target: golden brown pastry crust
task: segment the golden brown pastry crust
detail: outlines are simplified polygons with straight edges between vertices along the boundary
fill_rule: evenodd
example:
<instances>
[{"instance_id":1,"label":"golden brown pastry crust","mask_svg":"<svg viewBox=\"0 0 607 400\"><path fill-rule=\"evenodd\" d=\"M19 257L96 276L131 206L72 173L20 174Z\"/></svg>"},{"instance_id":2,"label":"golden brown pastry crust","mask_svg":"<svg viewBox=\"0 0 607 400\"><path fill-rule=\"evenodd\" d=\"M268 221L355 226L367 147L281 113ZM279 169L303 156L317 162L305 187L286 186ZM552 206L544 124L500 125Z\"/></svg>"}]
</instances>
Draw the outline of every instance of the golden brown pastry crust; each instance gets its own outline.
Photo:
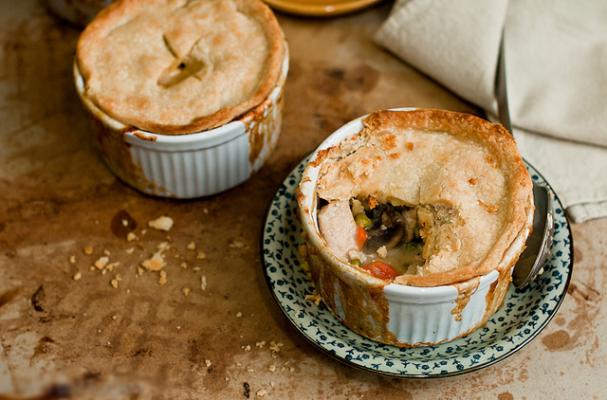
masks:
<instances>
[{"instance_id":1,"label":"golden brown pastry crust","mask_svg":"<svg viewBox=\"0 0 607 400\"><path fill-rule=\"evenodd\" d=\"M333 190L336 196L348 196L350 191L332 188L323 188L323 171L322 164L331 163L331 171L337 170L335 162L354 149L362 148L360 143L355 143L358 138L363 137L370 132L397 131L413 130L415 135L436 132L444 132L464 141L470 141L485 148L491 157L487 160L488 166L493 165L505 178L505 198L500 204L500 216L503 221L495 242L482 259L449 270L421 275L401 275L393 282L413 286L432 286L447 285L465 281L486 274L497 267L514 241L528 226L528 217L533 210L532 193L532 183L512 136L501 126L468 114L429 109L404 112L382 111L371 114L363 120L364 129L348 143L344 142L320 154L318 159L311 162L321 165L318 188L319 195L325 191L329 193ZM390 150L393 144L387 141L383 150ZM479 201L479 207L487 207L490 213L492 205L484 205ZM351 147L344 150L344 144ZM472 180L471 185L477 183Z\"/></svg>"},{"instance_id":2,"label":"golden brown pastry crust","mask_svg":"<svg viewBox=\"0 0 607 400\"><path fill-rule=\"evenodd\" d=\"M163 122L161 118L121 113L115 105L115 100L87 94L87 82L95 73L95 47L103 45L104 38L115 29L155 7L162 7L172 4L188 3L188 1L170 0L118 0L100 12L96 18L89 24L80 37L77 45L76 60L78 68L84 79L85 85L85 95L103 111L121 123L151 132L169 134L184 134L203 131L222 125L260 104L270 93L276 84L280 75L285 53L284 35L272 11L259 0L231 0L236 4L238 11L257 21L263 29L268 48L264 67L255 90L236 104L226 104L218 110L207 115L199 115L194 117L187 123L174 124ZM137 108L138 104L132 104L133 108ZM154 98L144 100L153 102Z\"/></svg>"}]
</instances>

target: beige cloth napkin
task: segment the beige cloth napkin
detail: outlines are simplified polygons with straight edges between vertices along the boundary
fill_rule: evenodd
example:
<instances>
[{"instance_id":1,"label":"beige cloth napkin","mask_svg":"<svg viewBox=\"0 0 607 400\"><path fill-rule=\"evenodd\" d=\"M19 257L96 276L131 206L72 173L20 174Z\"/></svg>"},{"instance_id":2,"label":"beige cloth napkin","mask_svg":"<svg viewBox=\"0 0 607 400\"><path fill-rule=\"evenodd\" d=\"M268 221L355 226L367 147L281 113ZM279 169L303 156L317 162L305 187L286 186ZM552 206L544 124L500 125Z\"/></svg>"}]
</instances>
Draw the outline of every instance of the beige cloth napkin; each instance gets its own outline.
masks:
<instances>
[{"instance_id":1,"label":"beige cloth napkin","mask_svg":"<svg viewBox=\"0 0 607 400\"><path fill-rule=\"evenodd\" d=\"M376 40L404 60L440 82L464 98L495 114L494 82L499 44L502 28L505 23L506 65L510 110L520 151L550 182L575 222L607 216L607 1L599 0L574 1L566 0L397 0L389 17L377 33Z\"/></svg>"}]
</instances>

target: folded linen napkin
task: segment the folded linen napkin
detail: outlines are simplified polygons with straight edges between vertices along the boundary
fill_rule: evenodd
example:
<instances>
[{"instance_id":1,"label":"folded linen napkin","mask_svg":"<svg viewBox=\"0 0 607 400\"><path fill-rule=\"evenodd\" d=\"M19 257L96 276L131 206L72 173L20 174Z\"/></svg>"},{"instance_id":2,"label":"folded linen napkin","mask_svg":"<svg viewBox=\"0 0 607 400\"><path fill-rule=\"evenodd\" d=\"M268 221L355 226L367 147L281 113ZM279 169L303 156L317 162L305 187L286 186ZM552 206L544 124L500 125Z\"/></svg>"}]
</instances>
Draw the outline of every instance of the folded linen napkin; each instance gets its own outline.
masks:
<instances>
[{"instance_id":1,"label":"folded linen napkin","mask_svg":"<svg viewBox=\"0 0 607 400\"><path fill-rule=\"evenodd\" d=\"M490 114L495 115L496 107L494 84L501 31L505 24L506 65L510 111L520 151L547 179L556 191L574 222L607 216L607 23L607 2L599 0L572 1L566 0L397 0L389 17L376 34L378 42L407 62L440 82L462 97L482 107Z\"/></svg>"}]
</instances>

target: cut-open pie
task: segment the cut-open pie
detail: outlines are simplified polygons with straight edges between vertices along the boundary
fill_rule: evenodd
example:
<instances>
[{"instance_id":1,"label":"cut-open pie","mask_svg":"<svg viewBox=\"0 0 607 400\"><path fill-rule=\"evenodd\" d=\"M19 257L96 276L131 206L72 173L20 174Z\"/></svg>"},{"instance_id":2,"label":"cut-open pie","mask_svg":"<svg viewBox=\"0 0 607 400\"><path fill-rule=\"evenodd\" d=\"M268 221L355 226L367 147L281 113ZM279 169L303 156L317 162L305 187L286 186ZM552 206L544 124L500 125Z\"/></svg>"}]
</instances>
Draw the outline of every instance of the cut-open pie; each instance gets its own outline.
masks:
<instances>
[{"instance_id":1,"label":"cut-open pie","mask_svg":"<svg viewBox=\"0 0 607 400\"><path fill-rule=\"evenodd\" d=\"M327 247L340 260L386 281L413 286L433 286L454 284L488 273L499 265L508 249L523 230L528 228L529 216L533 209L531 181L513 139L503 127L467 114L435 110L417 110L406 112L383 111L374 113L364 119L364 128L358 133L321 153L312 163L320 166L316 190L318 198L318 227Z\"/></svg>"},{"instance_id":2,"label":"cut-open pie","mask_svg":"<svg viewBox=\"0 0 607 400\"><path fill-rule=\"evenodd\" d=\"M124 124L155 133L178 134L196 132L220 126L258 105L265 99L277 83L285 53L283 34L272 12L259 0L119 0L101 12L82 34L78 43L76 61L85 83L84 95L105 113Z\"/></svg>"}]
</instances>

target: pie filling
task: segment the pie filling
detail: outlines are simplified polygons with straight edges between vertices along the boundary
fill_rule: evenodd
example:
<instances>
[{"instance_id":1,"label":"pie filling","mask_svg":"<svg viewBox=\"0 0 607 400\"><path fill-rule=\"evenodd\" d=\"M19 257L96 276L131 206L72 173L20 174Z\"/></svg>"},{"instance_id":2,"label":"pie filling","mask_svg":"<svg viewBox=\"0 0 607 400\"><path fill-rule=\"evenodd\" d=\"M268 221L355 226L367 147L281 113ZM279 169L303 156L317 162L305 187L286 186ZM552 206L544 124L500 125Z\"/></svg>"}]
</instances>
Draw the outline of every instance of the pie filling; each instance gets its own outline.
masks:
<instances>
[{"instance_id":1,"label":"pie filling","mask_svg":"<svg viewBox=\"0 0 607 400\"><path fill-rule=\"evenodd\" d=\"M426 263L452 235L457 215L454 209L446 206L421 205L409 206L394 204L389 202L381 203L371 195L366 197L354 197L347 201L340 200L328 202L321 199L322 204L319 213L319 224L325 238L332 238L327 242L332 251L346 259L353 266L360 267L379 279L391 280L401 275L423 275Z\"/></svg>"}]
</instances>

